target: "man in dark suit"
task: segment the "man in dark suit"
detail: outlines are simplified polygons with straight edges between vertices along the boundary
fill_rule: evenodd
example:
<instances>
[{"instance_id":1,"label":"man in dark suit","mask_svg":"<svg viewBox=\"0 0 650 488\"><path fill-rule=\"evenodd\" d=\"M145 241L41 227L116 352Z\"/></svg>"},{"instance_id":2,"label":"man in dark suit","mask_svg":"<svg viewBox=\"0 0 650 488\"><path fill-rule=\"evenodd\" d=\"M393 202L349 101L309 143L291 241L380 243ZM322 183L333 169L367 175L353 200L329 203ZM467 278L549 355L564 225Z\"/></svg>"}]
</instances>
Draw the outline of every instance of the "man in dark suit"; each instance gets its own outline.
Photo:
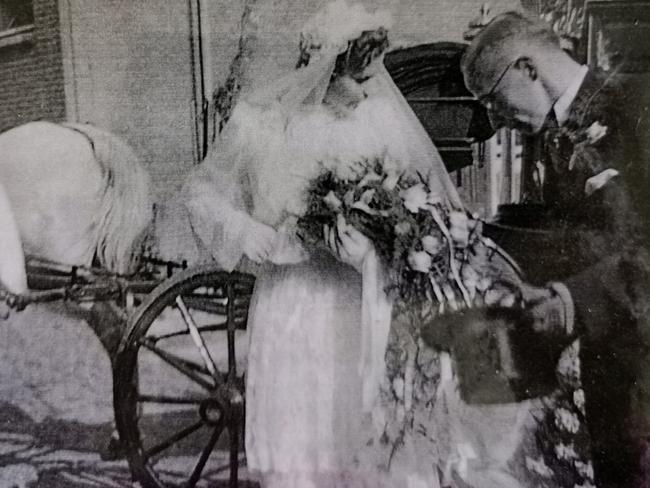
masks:
<instances>
[{"instance_id":1,"label":"man in dark suit","mask_svg":"<svg viewBox=\"0 0 650 488\"><path fill-rule=\"evenodd\" d=\"M650 188L646 187L648 163L642 159L637 140L638 122L632 96L622 89L614 75L591 70L577 62L561 49L558 38L548 26L515 13L507 13L497 17L476 36L464 56L462 67L467 86L487 108L495 128L504 125L531 133L543 133L545 152L543 159L543 197L549 213L558 226L565 229L566 238L557 242L557 253L570 256L570 265L556 270L557 282L546 288L524 287L523 296L540 339L551 339L562 348L580 337L582 378L586 399L586 420L591 435L596 483L606 487L650 487L650 272L650 254L646 247L650 229Z\"/></svg>"}]
</instances>

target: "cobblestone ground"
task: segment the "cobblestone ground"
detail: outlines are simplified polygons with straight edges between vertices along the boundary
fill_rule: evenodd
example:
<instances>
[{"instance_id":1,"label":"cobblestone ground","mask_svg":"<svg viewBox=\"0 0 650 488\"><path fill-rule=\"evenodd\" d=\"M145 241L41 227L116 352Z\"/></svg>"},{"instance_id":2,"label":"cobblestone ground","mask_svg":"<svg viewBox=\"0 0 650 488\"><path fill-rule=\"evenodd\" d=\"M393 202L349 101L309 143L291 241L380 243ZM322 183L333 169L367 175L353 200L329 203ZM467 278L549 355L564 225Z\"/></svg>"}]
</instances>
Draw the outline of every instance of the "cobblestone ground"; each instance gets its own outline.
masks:
<instances>
[{"instance_id":1,"label":"cobblestone ground","mask_svg":"<svg viewBox=\"0 0 650 488\"><path fill-rule=\"evenodd\" d=\"M140 486L131 477L126 460L106 461L102 458L113 430L112 387L110 361L94 333L83 321L62 315L62 309L33 307L0 324L0 488L123 488ZM186 444L167 452L157 468L163 470L170 487L178 487L187 478L197 460L203 442L198 431ZM209 475L196 486L225 488L227 456L217 445L204 471ZM165 435L165 431L187 423L190 412L167 412L159 422L158 435ZM166 371L161 375L156 365L150 367L151 385L174 374ZM254 484L242 481L240 488L253 488ZM246 480L246 471L242 468L239 479Z\"/></svg>"},{"instance_id":2,"label":"cobblestone ground","mask_svg":"<svg viewBox=\"0 0 650 488\"><path fill-rule=\"evenodd\" d=\"M112 429L110 424L93 426L48 418L40 423L36 423L14 406L9 404L0 404L0 488L135 488L141 486L132 480L126 460L102 461L102 453L107 445ZM160 462L170 486L181 486L197 457L180 455L163 458ZM207 479L196 485L202 487L227 488L224 478L228 475L223 468L227 463L227 452L215 450L205 471L211 473ZM254 488L254 484L243 481L240 488ZM246 471L242 469L239 479L246 480Z\"/></svg>"}]
</instances>

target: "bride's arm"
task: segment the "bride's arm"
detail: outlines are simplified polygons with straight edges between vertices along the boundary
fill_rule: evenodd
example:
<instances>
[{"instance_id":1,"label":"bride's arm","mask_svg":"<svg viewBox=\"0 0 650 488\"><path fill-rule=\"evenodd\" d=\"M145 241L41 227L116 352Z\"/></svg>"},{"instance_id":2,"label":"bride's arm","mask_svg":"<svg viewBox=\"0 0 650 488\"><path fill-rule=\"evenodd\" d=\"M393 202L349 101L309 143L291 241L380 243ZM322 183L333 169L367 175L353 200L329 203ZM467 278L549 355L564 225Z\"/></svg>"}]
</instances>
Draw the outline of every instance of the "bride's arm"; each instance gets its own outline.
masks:
<instances>
[{"instance_id":1,"label":"bride's arm","mask_svg":"<svg viewBox=\"0 0 650 488\"><path fill-rule=\"evenodd\" d=\"M276 233L274 229L253 219L250 214L250 200L251 191L247 172L246 153L243 147L224 147L222 152L215 150L190 176L184 186L185 202L192 228L197 238L219 264L226 270L234 269L244 254L255 262L266 260L271 252L276 238Z\"/></svg>"}]
</instances>

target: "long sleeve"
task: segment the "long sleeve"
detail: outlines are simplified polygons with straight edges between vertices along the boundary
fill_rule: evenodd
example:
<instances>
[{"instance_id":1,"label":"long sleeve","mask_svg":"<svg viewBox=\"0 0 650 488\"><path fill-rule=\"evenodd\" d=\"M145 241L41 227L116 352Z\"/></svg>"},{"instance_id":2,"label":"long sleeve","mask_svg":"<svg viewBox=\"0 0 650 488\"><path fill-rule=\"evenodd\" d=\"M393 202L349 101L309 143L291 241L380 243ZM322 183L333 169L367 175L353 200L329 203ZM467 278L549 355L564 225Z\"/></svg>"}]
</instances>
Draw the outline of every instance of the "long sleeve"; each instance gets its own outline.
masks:
<instances>
[{"instance_id":1,"label":"long sleeve","mask_svg":"<svg viewBox=\"0 0 650 488\"><path fill-rule=\"evenodd\" d=\"M593 340L604 340L624 320L637 320L645 316L650 309L650 255L644 247L636 247L624 252L613 254L566 280L566 284L570 291L575 307L580 328L579 333Z\"/></svg>"},{"instance_id":2,"label":"long sleeve","mask_svg":"<svg viewBox=\"0 0 650 488\"><path fill-rule=\"evenodd\" d=\"M634 130L635 120L633 107L626 105L625 91L612 79L592 74L587 79L574 104L565 132L570 140L569 151L562 153L562 143L552 132L548 138L551 157L550 173L555 174L549 203L569 231L564 245L573 262L571 272L561 278L570 290L575 305L580 333L591 339L603 338L622 320L637 320L650 299L650 260L646 242L650 227L649 214L646 209L647 187L642 176L646 166Z\"/></svg>"},{"instance_id":3,"label":"long sleeve","mask_svg":"<svg viewBox=\"0 0 650 488\"><path fill-rule=\"evenodd\" d=\"M246 228L251 220L250 211L250 187L248 183L247 142L249 131L242 130L236 113L229 123L230 127L225 130L221 143L191 175L186 182L183 190L191 226L200 247L207 252L226 270L232 270L238 265L243 253L243 240Z\"/></svg>"},{"instance_id":4,"label":"long sleeve","mask_svg":"<svg viewBox=\"0 0 650 488\"><path fill-rule=\"evenodd\" d=\"M186 184L185 192L187 197L186 204L192 229L200 247L207 251L223 268L230 271L236 267L242 255L242 247L245 228L251 218L246 211L237 180L234 175L226 173L214 174L215 172L201 168L196 170Z\"/></svg>"},{"instance_id":5,"label":"long sleeve","mask_svg":"<svg viewBox=\"0 0 650 488\"><path fill-rule=\"evenodd\" d=\"M620 173L605 182L603 186L584 199L581 210L583 214L582 225L578 224L576 232L586 266L566 280L576 308L579 321L583 326L582 332L594 339L604 333L607 328L623 319L638 319L650 296L648 292L650 285L650 257L645 246L645 224L632 197L624 170L624 161L614 153L608 159L608 167L601 163L597 171L605 172L612 168ZM599 159L599 154L591 150L587 155L592 162ZM576 154L580 155L582 151L578 150Z\"/></svg>"}]
</instances>

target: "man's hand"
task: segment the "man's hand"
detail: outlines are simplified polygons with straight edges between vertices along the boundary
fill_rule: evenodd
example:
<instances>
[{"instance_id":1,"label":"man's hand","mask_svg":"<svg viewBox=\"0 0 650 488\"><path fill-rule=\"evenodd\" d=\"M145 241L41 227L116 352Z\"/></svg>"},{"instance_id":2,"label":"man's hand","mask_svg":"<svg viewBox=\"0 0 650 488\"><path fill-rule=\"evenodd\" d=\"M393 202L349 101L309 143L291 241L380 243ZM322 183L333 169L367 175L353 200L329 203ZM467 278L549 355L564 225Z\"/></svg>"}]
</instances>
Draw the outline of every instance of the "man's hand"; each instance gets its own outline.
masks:
<instances>
[{"instance_id":1,"label":"man's hand","mask_svg":"<svg viewBox=\"0 0 650 488\"><path fill-rule=\"evenodd\" d=\"M532 327L537 332L547 333L561 336L563 335L570 336L573 331L573 303L569 293L565 286L559 283L555 283L547 287L537 287L523 283L520 288L524 305L529 316L532 321Z\"/></svg>"},{"instance_id":2,"label":"man's hand","mask_svg":"<svg viewBox=\"0 0 650 488\"><path fill-rule=\"evenodd\" d=\"M348 224L343 216L339 214L337 218L337 222L336 226L331 228L325 225L324 232L325 240L331 250L341 261L354 267L357 271L361 272L364 258L373 247L371 241L364 235L352 226Z\"/></svg>"},{"instance_id":3,"label":"man's hand","mask_svg":"<svg viewBox=\"0 0 650 488\"><path fill-rule=\"evenodd\" d=\"M242 249L245 255L254 262L259 263L268 260L275 247L277 236L277 232L271 227L261 223L251 218L246 224L242 238Z\"/></svg>"}]
</instances>

